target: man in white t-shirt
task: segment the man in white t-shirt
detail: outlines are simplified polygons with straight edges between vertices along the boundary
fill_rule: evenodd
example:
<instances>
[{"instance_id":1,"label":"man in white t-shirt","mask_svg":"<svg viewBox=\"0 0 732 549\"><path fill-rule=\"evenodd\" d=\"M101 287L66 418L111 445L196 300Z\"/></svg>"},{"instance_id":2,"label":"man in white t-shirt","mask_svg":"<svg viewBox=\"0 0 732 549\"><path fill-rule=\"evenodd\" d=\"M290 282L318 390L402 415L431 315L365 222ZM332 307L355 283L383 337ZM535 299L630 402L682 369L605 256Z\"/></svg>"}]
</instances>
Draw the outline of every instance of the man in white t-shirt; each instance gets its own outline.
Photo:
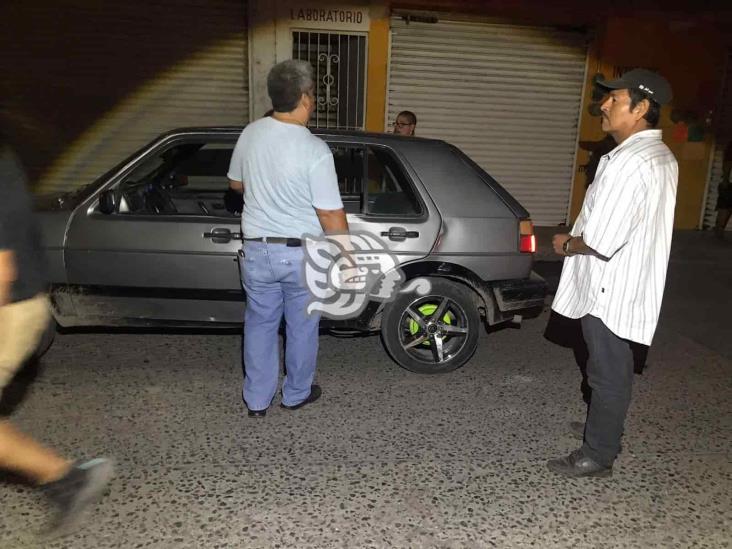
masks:
<instances>
[{"instance_id":1,"label":"man in white t-shirt","mask_svg":"<svg viewBox=\"0 0 732 549\"><path fill-rule=\"evenodd\" d=\"M269 73L267 83L274 113L247 126L239 138L232 156L229 172L230 188L243 194L242 231L244 240L241 264L242 282L247 298L244 326L243 362L245 374L243 396L250 417L264 417L272 401L279 383L279 329L283 314L286 326L285 361L286 374L282 387L282 408L293 410L316 401L321 395L321 388L313 383L318 349L319 314L307 314L306 309L311 296L305 284L302 239L304 234L347 233L348 227L339 191L333 156L327 144L309 131L306 126L315 107L313 70L306 61L288 60L276 65Z\"/></svg>"},{"instance_id":2,"label":"man in white t-shirt","mask_svg":"<svg viewBox=\"0 0 732 549\"><path fill-rule=\"evenodd\" d=\"M672 100L671 86L662 76L650 71L635 68L617 80L598 83L610 93L602 105L602 128L618 142L616 147L601 158L593 184L589 188L579 216L570 234L555 234L553 242L556 253L566 256L558 289L552 308L563 316L580 319L589 354L587 376L592 392L583 434L584 446L565 457L548 461L549 470L571 477L609 476L618 453L626 414L630 403L634 369L631 342L650 345L658 322L670 251L678 177L678 163L662 139L661 130L654 129L659 119L661 106Z\"/></svg>"}]
</instances>

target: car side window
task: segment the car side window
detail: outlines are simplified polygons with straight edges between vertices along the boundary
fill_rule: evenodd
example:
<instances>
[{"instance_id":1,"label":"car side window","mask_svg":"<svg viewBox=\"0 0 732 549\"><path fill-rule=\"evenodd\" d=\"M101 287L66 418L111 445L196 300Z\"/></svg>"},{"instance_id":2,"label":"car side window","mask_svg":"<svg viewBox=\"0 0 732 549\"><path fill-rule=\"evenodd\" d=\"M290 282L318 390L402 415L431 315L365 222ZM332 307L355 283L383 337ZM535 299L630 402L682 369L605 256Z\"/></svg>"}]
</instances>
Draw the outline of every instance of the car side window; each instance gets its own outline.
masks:
<instances>
[{"instance_id":1,"label":"car side window","mask_svg":"<svg viewBox=\"0 0 732 549\"><path fill-rule=\"evenodd\" d=\"M365 172L364 164L365 148L356 146L345 146L331 145L341 198L347 213L361 213L363 209L363 183Z\"/></svg>"},{"instance_id":2,"label":"car side window","mask_svg":"<svg viewBox=\"0 0 732 549\"><path fill-rule=\"evenodd\" d=\"M178 189L182 192L195 193L212 191L217 192L224 190L228 187L228 181L227 174L233 151L233 147L227 144L206 144L189 157L182 160L174 169L173 177L179 181Z\"/></svg>"},{"instance_id":3,"label":"car side window","mask_svg":"<svg viewBox=\"0 0 732 549\"><path fill-rule=\"evenodd\" d=\"M186 142L167 148L139 165L119 184L119 213L167 215L207 215L219 217L235 216L227 210L224 201L224 196L228 188L227 172L235 143L216 143Z\"/></svg>"},{"instance_id":4,"label":"car side window","mask_svg":"<svg viewBox=\"0 0 732 549\"><path fill-rule=\"evenodd\" d=\"M416 216L421 214L421 209L414 190L408 182L402 168L394 157L388 150L379 147L352 145L331 144L341 197L346 211L350 213L360 213L370 215L383 215Z\"/></svg>"},{"instance_id":5,"label":"car side window","mask_svg":"<svg viewBox=\"0 0 732 549\"><path fill-rule=\"evenodd\" d=\"M368 213L376 215L387 215L416 216L421 214L420 204L413 189L407 179L401 166L391 152L384 148L368 146L367 152L368 202Z\"/></svg>"}]
</instances>

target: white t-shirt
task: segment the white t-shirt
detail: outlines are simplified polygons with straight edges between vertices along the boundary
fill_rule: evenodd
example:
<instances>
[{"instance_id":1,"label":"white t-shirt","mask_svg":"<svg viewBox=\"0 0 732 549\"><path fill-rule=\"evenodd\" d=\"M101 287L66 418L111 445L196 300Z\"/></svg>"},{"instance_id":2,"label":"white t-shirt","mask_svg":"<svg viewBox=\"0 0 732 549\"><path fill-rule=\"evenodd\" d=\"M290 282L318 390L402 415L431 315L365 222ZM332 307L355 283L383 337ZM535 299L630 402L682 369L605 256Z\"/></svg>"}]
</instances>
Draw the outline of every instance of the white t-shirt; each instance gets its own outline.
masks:
<instances>
[{"instance_id":1,"label":"white t-shirt","mask_svg":"<svg viewBox=\"0 0 732 549\"><path fill-rule=\"evenodd\" d=\"M233 153L228 174L229 179L244 182L244 205L242 215L242 230L245 238L272 237L302 238L303 234L322 234L322 229L314 208L329 210L337 210L343 207L339 191L332 152L324 141L314 135L305 127L294 124L281 122L271 117L265 117L250 124L244 129L238 140Z\"/></svg>"},{"instance_id":2,"label":"white t-shirt","mask_svg":"<svg viewBox=\"0 0 732 549\"><path fill-rule=\"evenodd\" d=\"M571 318L580 318L588 314L601 319L608 328L619 337L647 345L651 343L658 321L664 288L671 243L678 177L678 162L662 140L660 130L645 130L632 135L601 159L594 181L588 190L579 216L570 234L582 237L587 246L604 256L576 255L565 258L559 285L552 307L556 312Z\"/></svg>"}]
</instances>

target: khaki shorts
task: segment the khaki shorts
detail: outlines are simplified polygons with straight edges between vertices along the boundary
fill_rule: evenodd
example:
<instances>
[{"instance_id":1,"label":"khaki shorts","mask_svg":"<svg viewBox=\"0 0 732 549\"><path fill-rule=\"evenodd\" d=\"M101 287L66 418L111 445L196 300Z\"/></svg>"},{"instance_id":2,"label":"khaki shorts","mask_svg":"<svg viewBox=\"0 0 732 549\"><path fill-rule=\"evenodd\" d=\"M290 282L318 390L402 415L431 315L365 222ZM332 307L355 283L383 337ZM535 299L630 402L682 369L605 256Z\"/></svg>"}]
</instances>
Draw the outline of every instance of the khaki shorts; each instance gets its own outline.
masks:
<instances>
[{"instance_id":1,"label":"khaki shorts","mask_svg":"<svg viewBox=\"0 0 732 549\"><path fill-rule=\"evenodd\" d=\"M4 388L24 362L34 353L47 327L51 317L49 300L45 294L40 294L34 298L10 304L0 307L0 391Z\"/></svg>"}]
</instances>

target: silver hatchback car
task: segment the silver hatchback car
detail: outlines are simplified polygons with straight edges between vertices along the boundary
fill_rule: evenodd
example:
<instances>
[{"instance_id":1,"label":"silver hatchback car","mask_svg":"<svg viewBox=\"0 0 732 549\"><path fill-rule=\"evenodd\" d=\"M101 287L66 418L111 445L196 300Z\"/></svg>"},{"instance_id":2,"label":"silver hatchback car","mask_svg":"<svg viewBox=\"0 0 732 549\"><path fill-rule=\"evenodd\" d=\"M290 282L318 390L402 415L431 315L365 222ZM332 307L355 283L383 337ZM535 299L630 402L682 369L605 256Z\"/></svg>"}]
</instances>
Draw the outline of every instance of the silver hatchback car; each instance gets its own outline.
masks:
<instances>
[{"instance_id":1,"label":"silver hatchback car","mask_svg":"<svg viewBox=\"0 0 732 549\"><path fill-rule=\"evenodd\" d=\"M429 292L399 292L392 301L372 300L353 319L321 321L322 328L344 334L380 333L386 350L399 365L417 373L438 373L454 370L467 362L475 351L481 327L519 320L542 310L547 289L543 279L531 271L535 241L529 214L508 192L457 148L439 140L318 129L312 131L326 141L333 151L340 189L351 229L379 236L407 282L417 278L429 280ZM49 267L54 318L59 326L212 327L241 324L246 301L241 288L238 257L241 248L240 217L224 199L228 183L226 175L233 148L242 128L183 128L164 134L88 186L60 196L38 198L43 250Z\"/></svg>"}]
</instances>

